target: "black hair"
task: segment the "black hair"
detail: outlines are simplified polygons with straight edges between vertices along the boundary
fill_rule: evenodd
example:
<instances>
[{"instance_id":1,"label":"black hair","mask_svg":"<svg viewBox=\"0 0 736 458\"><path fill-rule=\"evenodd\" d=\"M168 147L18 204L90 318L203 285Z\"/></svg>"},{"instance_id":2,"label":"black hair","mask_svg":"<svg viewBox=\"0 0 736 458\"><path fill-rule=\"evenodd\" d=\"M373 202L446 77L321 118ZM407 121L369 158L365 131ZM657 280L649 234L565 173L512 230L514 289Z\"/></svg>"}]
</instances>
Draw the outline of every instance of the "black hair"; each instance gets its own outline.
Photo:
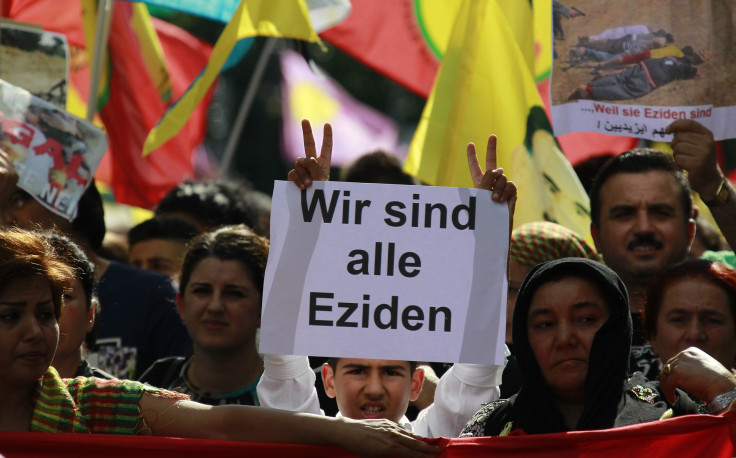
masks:
<instances>
[{"instance_id":1,"label":"black hair","mask_svg":"<svg viewBox=\"0 0 736 458\"><path fill-rule=\"evenodd\" d=\"M233 260L241 262L251 273L253 282L259 290L262 296L265 271L269 250L269 240L258 235L245 225L226 226L211 232L201 234L192 240L182 263L179 291L183 297L193 271L202 260L212 257L221 260Z\"/></svg>"},{"instance_id":2,"label":"black hair","mask_svg":"<svg viewBox=\"0 0 736 458\"><path fill-rule=\"evenodd\" d=\"M331 357L327 359L327 363L332 369L334 374L336 370L338 363L341 358L337 357ZM414 375L413 374L417 367L417 361L406 361L409 363L410 369L410 375Z\"/></svg>"},{"instance_id":3,"label":"black hair","mask_svg":"<svg viewBox=\"0 0 736 458\"><path fill-rule=\"evenodd\" d=\"M372 183L397 184L415 185L420 184L418 180L403 171L400 160L394 155L384 151L378 150L361 156L351 164L342 170L340 176L341 181L349 182Z\"/></svg>"},{"instance_id":4,"label":"black hair","mask_svg":"<svg viewBox=\"0 0 736 458\"><path fill-rule=\"evenodd\" d=\"M72 222L72 226L76 232L80 234L84 237L86 242L93 251L98 251L101 247L106 231L104 215L104 210L101 196L96 187L94 180L92 180L80 199L78 203L77 215Z\"/></svg>"},{"instance_id":5,"label":"black hair","mask_svg":"<svg viewBox=\"0 0 736 458\"><path fill-rule=\"evenodd\" d=\"M158 204L156 210L156 215L161 215L175 213L183 213L190 216L208 229L212 229L227 225L245 224L258 233L261 233L261 228L248 205L247 201L243 196L251 188L246 184L228 180L208 181L194 181L188 180L169 191Z\"/></svg>"},{"instance_id":6,"label":"black hair","mask_svg":"<svg viewBox=\"0 0 736 458\"><path fill-rule=\"evenodd\" d=\"M156 216L137 225L130 229L128 233L128 242L131 247L137 243L153 239L162 239L179 241L186 243L200 233L196 226L188 221L179 218L163 215L165 216Z\"/></svg>"},{"instance_id":7,"label":"black hair","mask_svg":"<svg viewBox=\"0 0 736 458\"><path fill-rule=\"evenodd\" d=\"M68 237L55 231L47 230L40 233L53 248L58 258L73 269L74 276L81 284L85 294L85 302L86 310L89 311L92 306L96 306L97 302L94 300L96 296L96 280L94 270L94 265L88 258L84 251L74 242ZM88 349L93 350L96 348L97 325L95 325L92 330L86 334L85 341Z\"/></svg>"},{"instance_id":8,"label":"black hair","mask_svg":"<svg viewBox=\"0 0 736 458\"><path fill-rule=\"evenodd\" d=\"M688 222L691 217L693 204L690 186L682 170L677 166L672 157L658 150L649 148L635 148L611 159L603 165L593 182L590 192L591 220L596 226L600 226L601 198L601 190L606 181L617 174L626 173L642 174L652 171L659 171L669 173L674 179L681 191L681 201L684 213L684 224Z\"/></svg>"}]
</instances>

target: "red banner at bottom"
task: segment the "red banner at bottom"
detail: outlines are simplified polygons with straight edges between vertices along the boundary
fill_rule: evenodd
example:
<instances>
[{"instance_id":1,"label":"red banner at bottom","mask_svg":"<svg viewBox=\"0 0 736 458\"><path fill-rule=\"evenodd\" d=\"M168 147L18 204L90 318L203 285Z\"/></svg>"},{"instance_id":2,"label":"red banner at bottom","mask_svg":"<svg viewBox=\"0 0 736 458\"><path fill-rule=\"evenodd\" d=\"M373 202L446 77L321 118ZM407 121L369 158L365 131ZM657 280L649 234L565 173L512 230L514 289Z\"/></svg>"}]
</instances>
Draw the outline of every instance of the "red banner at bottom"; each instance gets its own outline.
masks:
<instances>
[{"instance_id":1,"label":"red banner at bottom","mask_svg":"<svg viewBox=\"0 0 736 458\"><path fill-rule=\"evenodd\" d=\"M482 455L525 457L614 456L687 456L736 457L736 412L719 416L696 415L608 430L543 435L490 438L438 439L431 441L445 447L441 457L471 457ZM315 457L332 456L353 456L345 450L337 447L307 446L288 444L243 443L195 439L127 436L30 433L6 433L0 433L0 452L5 458L26 457L68 457L101 456L109 457L154 456L161 458L199 457L206 454L219 457L240 456Z\"/></svg>"}]
</instances>

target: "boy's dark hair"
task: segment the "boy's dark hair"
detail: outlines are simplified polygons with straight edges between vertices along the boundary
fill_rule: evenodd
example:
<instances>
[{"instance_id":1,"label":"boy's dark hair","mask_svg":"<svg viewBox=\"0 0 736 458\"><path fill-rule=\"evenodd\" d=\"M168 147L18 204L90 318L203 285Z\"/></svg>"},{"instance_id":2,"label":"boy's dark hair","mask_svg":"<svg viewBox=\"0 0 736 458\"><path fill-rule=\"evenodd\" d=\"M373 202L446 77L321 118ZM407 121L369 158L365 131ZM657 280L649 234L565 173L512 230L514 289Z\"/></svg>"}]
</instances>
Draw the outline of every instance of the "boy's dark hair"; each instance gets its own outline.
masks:
<instances>
[{"instance_id":1,"label":"boy's dark hair","mask_svg":"<svg viewBox=\"0 0 736 458\"><path fill-rule=\"evenodd\" d=\"M641 174L653 171L659 171L669 173L675 180L681 191L681 200L684 213L684 223L686 224L691 217L693 204L690 186L684 173L676 164L671 156L655 149L649 148L636 148L613 158L604 164L594 180L590 193L591 219L596 226L600 225L601 198L600 194L603 186L608 179L620 173L634 173Z\"/></svg>"},{"instance_id":2,"label":"boy's dark hair","mask_svg":"<svg viewBox=\"0 0 736 458\"><path fill-rule=\"evenodd\" d=\"M336 357L332 357L327 359L327 363L332 369L334 374L336 371L338 363L341 358ZM412 375L416 369L417 367L417 361L406 361L409 363L410 369L410 375Z\"/></svg>"},{"instance_id":3,"label":"boy's dark hair","mask_svg":"<svg viewBox=\"0 0 736 458\"><path fill-rule=\"evenodd\" d=\"M188 221L176 217L168 216L156 216L131 228L128 234L128 242L131 247L137 243L153 239L160 239L180 241L186 243L200 233L196 226Z\"/></svg>"},{"instance_id":4,"label":"boy's dark hair","mask_svg":"<svg viewBox=\"0 0 736 458\"><path fill-rule=\"evenodd\" d=\"M342 169L340 176L341 181L350 182L371 183L400 184L415 185L420 184L418 180L403 171L401 162L397 157L387 152L379 150L374 152L362 155L350 165Z\"/></svg>"}]
</instances>

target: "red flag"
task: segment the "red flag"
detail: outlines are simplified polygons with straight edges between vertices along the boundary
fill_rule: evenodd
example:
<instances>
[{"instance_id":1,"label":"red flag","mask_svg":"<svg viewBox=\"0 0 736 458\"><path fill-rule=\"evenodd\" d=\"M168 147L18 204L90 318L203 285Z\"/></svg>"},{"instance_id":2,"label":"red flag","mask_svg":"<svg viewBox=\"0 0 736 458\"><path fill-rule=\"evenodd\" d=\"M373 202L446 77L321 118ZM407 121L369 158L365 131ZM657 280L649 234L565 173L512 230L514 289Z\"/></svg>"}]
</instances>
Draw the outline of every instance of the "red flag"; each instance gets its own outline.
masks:
<instances>
[{"instance_id":1,"label":"red flag","mask_svg":"<svg viewBox=\"0 0 736 458\"><path fill-rule=\"evenodd\" d=\"M433 51L426 31L421 22L421 11L417 12L414 4L420 5L424 2L416 2L412 0L352 0L352 9L347 19L339 24L320 33L321 37L366 65L394 80L421 96L428 97L441 61ZM452 18L447 19L452 25Z\"/></svg>"}]
</instances>

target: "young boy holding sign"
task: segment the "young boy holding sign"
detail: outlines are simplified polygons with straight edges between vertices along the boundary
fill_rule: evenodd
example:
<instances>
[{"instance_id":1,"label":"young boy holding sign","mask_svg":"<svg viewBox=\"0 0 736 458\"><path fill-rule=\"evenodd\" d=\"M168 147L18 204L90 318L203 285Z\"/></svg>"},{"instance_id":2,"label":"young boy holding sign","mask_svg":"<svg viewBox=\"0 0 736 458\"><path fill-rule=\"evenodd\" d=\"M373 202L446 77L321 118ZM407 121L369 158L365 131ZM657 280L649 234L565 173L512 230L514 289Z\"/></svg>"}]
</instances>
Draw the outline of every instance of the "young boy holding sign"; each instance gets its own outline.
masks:
<instances>
[{"instance_id":1,"label":"young boy holding sign","mask_svg":"<svg viewBox=\"0 0 736 458\"><path fill-rule=\"evenodd\" d=\"M417 399L422 388L425 373L412 361L348 358L331 358L321 369L326 394L336 399L341 416L357 419L386 418L424 437L456 437L466 422L482 404L498 399L501 376L504 366L468 364L456 364L442 376L437 387L433 404L421 411L416 420L410 423L404 415L409 402ZM321 413L315 383L316 378L306 356L280 355L264 355L265 370L258 387L258 394L261 405L304 412ZM318 157L310 125L307 121L302 121L306 158L299 158L288 178L301 189L306 189L315 180L321 181L328 180L331 160L332 136L331 125L325 125L322 149ZM486 160L487 171L483 173L477 159L474 145L468 145L469 165L474 184L478 188L493 191L492 199L497 202L507 202L512 216L516 199L516 187L508 181L502 169L495 169L495 135L489 139Z\"/></svg>"}]
</instances>

